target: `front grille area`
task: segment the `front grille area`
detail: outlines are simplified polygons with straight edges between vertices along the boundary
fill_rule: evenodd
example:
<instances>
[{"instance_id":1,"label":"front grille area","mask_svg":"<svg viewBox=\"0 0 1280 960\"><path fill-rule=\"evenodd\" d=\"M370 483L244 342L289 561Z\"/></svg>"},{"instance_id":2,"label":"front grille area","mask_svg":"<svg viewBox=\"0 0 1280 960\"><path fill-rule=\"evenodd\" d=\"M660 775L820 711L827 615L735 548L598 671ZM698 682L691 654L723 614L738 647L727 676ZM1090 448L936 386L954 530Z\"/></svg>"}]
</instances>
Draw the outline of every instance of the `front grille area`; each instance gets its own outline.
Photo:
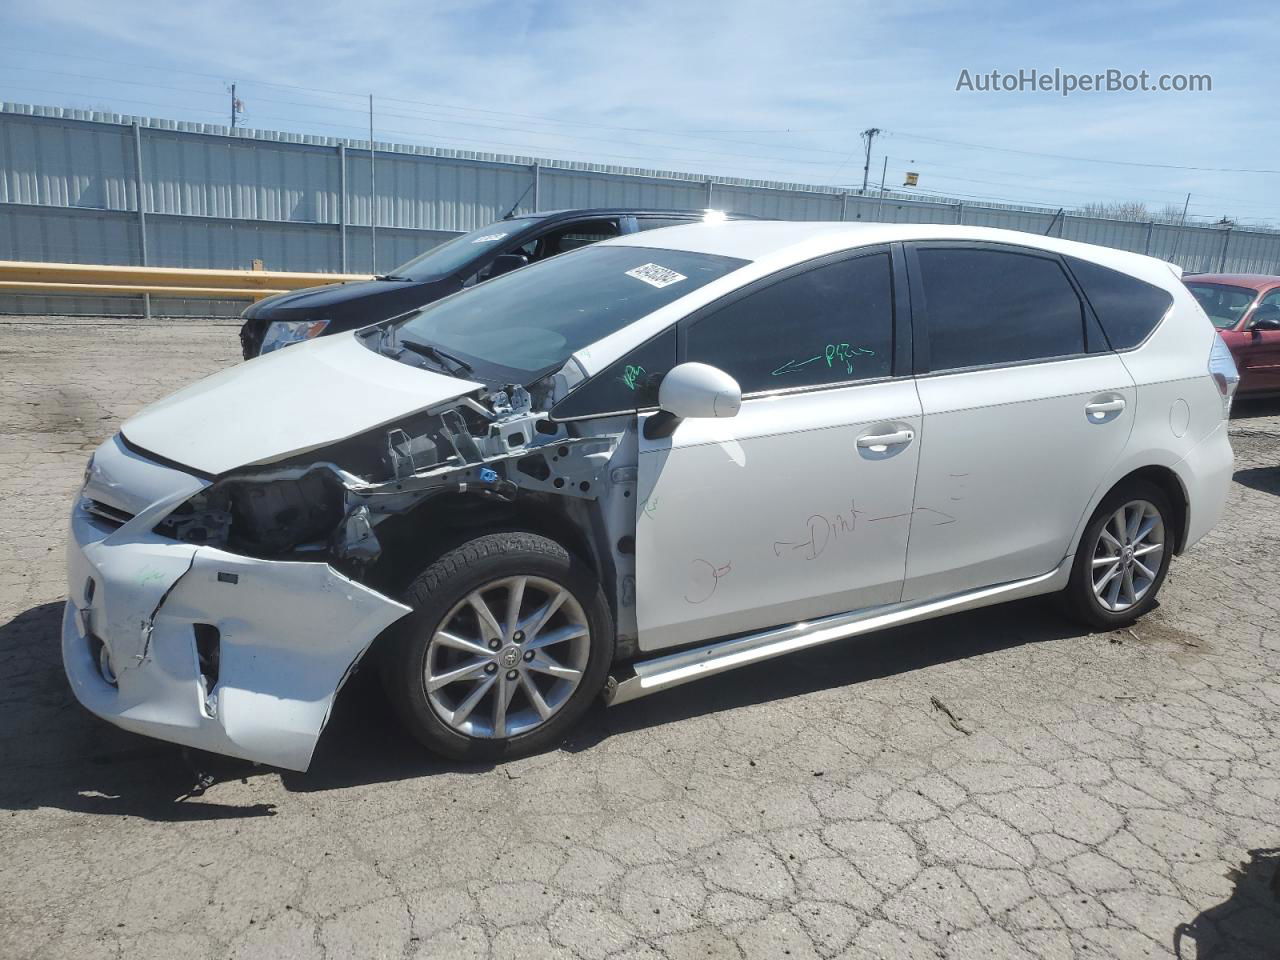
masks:
<instances>
[{"instance_id":1,"label":"front grille area","mask_svg":"<svg viewBox=\"0 0 1280 960\"><path fill-rule=\"evenodd\" d=\"M132 519L135 515L96 500L89 499L84 502L86 511L113 527L119 527Z\"/></svg>"}]
</instances>

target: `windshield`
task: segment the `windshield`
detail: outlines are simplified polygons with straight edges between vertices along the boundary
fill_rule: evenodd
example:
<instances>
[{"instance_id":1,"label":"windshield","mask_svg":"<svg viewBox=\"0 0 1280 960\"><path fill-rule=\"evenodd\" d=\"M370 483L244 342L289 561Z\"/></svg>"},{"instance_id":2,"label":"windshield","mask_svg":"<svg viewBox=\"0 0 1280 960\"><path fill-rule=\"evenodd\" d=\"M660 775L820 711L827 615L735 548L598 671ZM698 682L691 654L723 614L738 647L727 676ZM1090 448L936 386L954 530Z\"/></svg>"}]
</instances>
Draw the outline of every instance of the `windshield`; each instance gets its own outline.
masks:
<instances>
[{"instance_id":1,"label":"windshield","mask_svg":"<svg viewBox=\"0 0 1280 960\"><path fill-rule=\"evenodd\" d=\"M433 345L476 368L478 378L509 383L529 383L548 372L558 369L574 352L747 263L743 260L691 252L627 246L593 246L545 260L429 305L395 324L398 341Z\"/></svg>"},{"instance_id":2,"label":"windshield","mask_svg":"<svg viewBox=\"0 0 1280 960\"><path fill-rule=\"evenodd\" d=\"M1225 329L1235 326L1256 296L1256 291L1252 289L1222 284L1190 281L1185 284L1196 298L1215 327L1219 329Z\"/></svg>"},{"instance_id":3,"label":"windshield","mask_svg":"<svg viewBox=\"0 0 1280 960\"><path fill-rule=\"evenodd\" d=\"M446 242L424 253L389 272L386 276L397 279L407 279L421 282L440 278L453 273L468 263L494 251L495 245L539 222L541 218L517 218L497 222Z\"/></svg>"}]
</instances>

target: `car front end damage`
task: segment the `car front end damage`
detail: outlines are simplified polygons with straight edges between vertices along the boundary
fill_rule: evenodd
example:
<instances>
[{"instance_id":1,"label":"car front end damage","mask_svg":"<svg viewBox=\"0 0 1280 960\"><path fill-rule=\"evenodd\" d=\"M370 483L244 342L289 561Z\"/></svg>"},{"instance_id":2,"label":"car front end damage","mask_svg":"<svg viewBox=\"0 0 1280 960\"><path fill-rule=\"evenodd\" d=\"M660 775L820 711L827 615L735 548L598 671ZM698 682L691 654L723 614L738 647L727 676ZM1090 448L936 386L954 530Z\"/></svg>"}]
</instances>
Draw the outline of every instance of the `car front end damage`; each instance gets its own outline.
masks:
<instances>
[{"instance_id":1,"label":"car front end damage","mask_svg":"<svg viewBox=\"0 0 1280 960\"><path fill-rule=\"evenodd\" d=\"M555 518L612 585L621 645L634 633L634 564L627 541L634 536L635 429L624 420L598 423L591 436L550 420L521 386L495 391L477 390L411 413L325 447L237 468L213 478L179 466L129 443L129 426L97 450L72 513L68 554L68 597L62 632L63 659L74 693L91 712L125 729L179 744L295 770L306 770L340 687L379 635L410 610L391 596L422 561L435 533L475 511L486 519L505 509L516 523L529 508Z\"/></svg>"}]
</instances>

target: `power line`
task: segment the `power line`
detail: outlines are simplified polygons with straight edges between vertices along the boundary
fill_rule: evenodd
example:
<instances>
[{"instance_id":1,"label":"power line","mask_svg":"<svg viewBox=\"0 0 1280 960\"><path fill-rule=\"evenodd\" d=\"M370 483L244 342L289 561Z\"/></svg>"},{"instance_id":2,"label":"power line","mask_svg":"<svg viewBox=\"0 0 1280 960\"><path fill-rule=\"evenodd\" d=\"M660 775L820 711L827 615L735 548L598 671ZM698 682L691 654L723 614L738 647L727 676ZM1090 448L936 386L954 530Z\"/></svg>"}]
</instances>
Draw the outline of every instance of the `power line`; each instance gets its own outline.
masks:
<instances>
[{"instance_id":1,"label":"power line","mask_svg":"<svg viewBox=\"0 0 1280 960\"><path fill-rule=\"evenodd\" d=\"M901 163L916 163L923 170L928 169L928 178L1010 187L1018 185L1006 180L996 181L962 177L929 169L936 166L943 169L982 172L1053 185L1049 188L1033 187L1032 189L1050 189L1056 193L1070 193L1097 198L1108 191L1104 184L1092 189L1072 189L1058 184L1071 184L1076 187L1087 186L1088 181L1050 177L1016 171L997 170L930 161L909 160L899 157L889 157ZM1229 204L1246 205L1252 209L1275 210L1280 208L1260 205L1252 198L1230 197L1198 192L1194 195L1199 199L1211 200ZM1139 192L1143 194L1162 194L1181 199L1186 190L1169 190L1144 185ZM1173 203L1172 199L1155 202ZM1201 204L1195 204L1198 208L1209 209Z\"/></svg>"},{"instance_id":2,"label":"power line","mask_svg":"<svg viewBox=\"0 0 1280 960\"><path fill-rule=\"evenodd\" d=\"M568 140L616 144L617 138L593 137L550 130L541 130L464 120L459 118L434 116L427 114L380 111L378 115L436 123L530 134ZM678 150L707 156L739 160L770 159L785 163L809 166L825 165L827 161L795 158L770 154L759 154L755 157L745 157L739 153L708 150L685 145L653 144L664 150ZM129 80L37 68L27 68L3 65L15 70L40 73L99 82L135 85L154 89L154 84L148 81ZM345 107L322 103L307 103L257 95L255 101L300 107L313 110L350 113L362 115L366 112L364 107ZM843 156L844 152L815 147L808 147L777 144L774 149L794 150L809 153L827 153ZM179 90L205 96L222 96L213 92L187 87L165 87L171 90ZM716 138L705 138L717 143L738 143L754 146L771 146L747 141L735 141ZM650 135L672 137L680 135L654 131ZM78 95L65 91L47 91L71 95ZM25 86L21 89L41 89Z\"/></svg>"},{"instance_id":3,"label":"power line","mask_svg":"<svg viewBox=\"0 0 1280 960\"><path fill-rule=\"evenodd\" d=\"M382 96L383 100L421 106L517 118L549 123L676 136L693 136L698 139L718 140L722 138L703 135L725 133L772 133L779 134L843 132L827 130L797 130L790 128L759 129L703 128L680 130L664 130L613 125L590 121L557 118L457 104L448 104L404 98ZM45 51L0 44L0 49L36 56L68 57L105 63L135 69L139 67L221 80L222 76L175 67L161 67L62 51ZM363 99L365 95L346 91L250 78L250 82L260 85L295 90L317 95L339 96ZM747 145L770 146L746 141L727 141ZM843 151L826 151L838 154ZM120 80L114 82L137 82Z\"/></svg>"},{"instance_id":4,"label":"power line","mask_svg":"<svg viewBox=\"0 0 1280 960\"><path fill-rule=\"evenodd\" d=\"M894 131L883 131L890 136L896 136L904 139L1029 156L1083 163L1107 164L1134 167L1206 172L1230 173L1280 174L1280 169L1226 168L1170 164L1072 156L971 143L910 134Z\"/></svg>"},{"instance_id":5,"label":"power line","mask_svg":"<svg viewBox=\"0 0 1280 960\"><path fill-rule=\"evenodd\" d=\"M505 147L529 156L566 151L588 153L581 148L549 146L530 143L460 136L448 133L432 134L402 129L384 128L382 133L395 135L423 145L483 152L496 152L494 148ZM686 164L703 164L705 159L675 155L692 148L662 147L670 156L655 159L652 154L630 154L590 151L589 156L602 159L637 161L655 166L659 163ZM276 121L285 125L320 126L359 133L351 139L363 139L365 131L357 124L254 113L250 119ZM222 111L185 104L165 103L131 98L113 97L114 102L155 107L168 111L177 109L225 119ZM14 89L93 101L93 97L76 92L18 85ZM786 158L767 157L762 158L723 154L741 164L756 164L772 160L792 163ZM794 173L770 167L753 172L774 176L781 180L794 181ZM549 132L543 136L558 136ZM465 146L450 147L451 143Z\"/></svg>"},{"instance_id":6,"label":"power line","mask_svg":"<svg viewBox=\"0 0 1280 960\"><path fill-rule=\"evenodd\" d=\"M665 130L620 126L588 121L571 120L463 105L442 103L395 97L382 97L385 101L452 110L519 118L541 122L671 136L690 136L696 139L721 139L704 135L718 133L809 133L844 132L837 130L783 128L779 129L725 129ZM899 131L881 130L883 134L917 141L1050 159L1157 169L1226 173L1278 174L1280 170L1267 168L1230 168L1134 161L1064 155L933 137ZM145 69L160 70L221 80L221 76L175 67L156 67L84 54L0 45L0 49L36 56L68 57L106 63L136 69L142 65ZM365 95L344 91L251 78L257 84L306 92L363 99ZM781 147L785 149L805 149L815 152L821 148L792 147L778 144L769 145L743 141L727 141L744 145ZM844 156L844 151L824 149L820 152Z\"/></svg>"}]
</instances>

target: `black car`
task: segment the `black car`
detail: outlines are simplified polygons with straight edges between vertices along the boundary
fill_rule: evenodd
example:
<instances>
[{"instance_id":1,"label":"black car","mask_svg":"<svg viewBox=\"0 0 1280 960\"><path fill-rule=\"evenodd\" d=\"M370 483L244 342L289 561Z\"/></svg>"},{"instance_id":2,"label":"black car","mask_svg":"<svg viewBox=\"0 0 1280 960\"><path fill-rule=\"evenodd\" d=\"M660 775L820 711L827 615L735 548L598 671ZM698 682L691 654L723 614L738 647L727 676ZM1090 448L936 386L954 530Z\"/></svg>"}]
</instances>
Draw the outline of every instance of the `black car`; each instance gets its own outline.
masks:
<instances>
[{"instance_id":1,"label":"black car","mask_svg":"<svg viewBox=\"0 0 1280 960\"><path fill-rule=\"evenodd\" d=\"M245 359L308 339L359 328L406 312L513 269L608 238L646 230L713 219L743 219L740 215L708 210L647 210L602 208L553 211L510 217L441 244L389 273L368 281L332 284L283 293L254 303L244 311L240 337Z\"/></svg>"}]
</instances>

